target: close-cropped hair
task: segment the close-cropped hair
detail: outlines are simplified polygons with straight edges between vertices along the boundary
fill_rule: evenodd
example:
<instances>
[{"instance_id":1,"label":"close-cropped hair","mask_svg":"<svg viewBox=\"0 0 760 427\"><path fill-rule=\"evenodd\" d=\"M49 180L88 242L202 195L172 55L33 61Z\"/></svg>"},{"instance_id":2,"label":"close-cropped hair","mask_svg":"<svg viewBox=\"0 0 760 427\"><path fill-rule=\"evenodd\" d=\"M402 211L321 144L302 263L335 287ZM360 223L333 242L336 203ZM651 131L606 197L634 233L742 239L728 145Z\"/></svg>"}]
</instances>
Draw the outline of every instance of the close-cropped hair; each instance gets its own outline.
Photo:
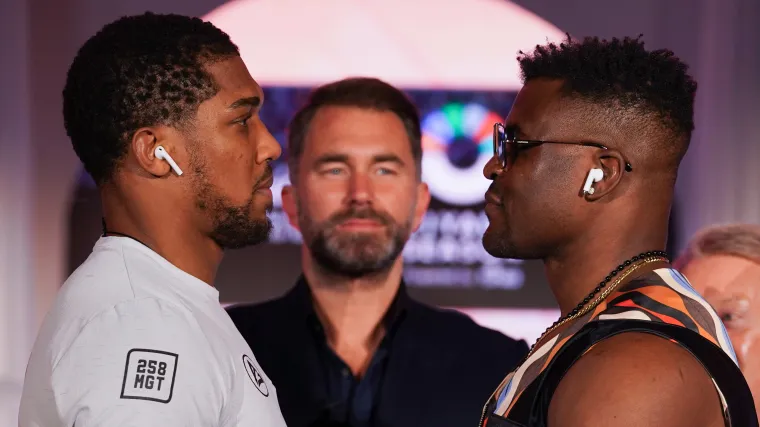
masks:
<instances>
[{"instance_id":1,"label":"close-cropped hair","mask_svg":"<svg viewBox=\"0 0 760 427\"><path fill-rule=\"evenodd\" d=\"M409 140L411 150L415 163L417 177L421 177L422 146L421 141L422 137L419 113L412 101L402 91L383 81L375 78L361 77L353 77L327 84L316 89L312 92L307 102L296 114L290 123L288 129L288 164L292 182L297 174L299 161L304 150L304 146L310 125L315 115L321 108L333 106L342 107L353 107L383 112L391 112L397 116L403 124Z\"/></svg>"},{"instance_id":2,"label":"close-cropped hair","mask_svg":"<svg viewBox=\"0 0 760 427\"><path fill-rule=\"evenodd\" d=\"M688 66L667 49L647 50L641 37L605 40L595 37L574 40L569 36L562 42L536 46L532 52L520 52L518 59L524 83L540 78L558 79L563 82L563 94L600 106L607 112L618 115L622 121L643 123L655 125L662 137L657 140L669 146L659 147L672 154L678 162L687 151L694 125L694 100L698 83L688 74Z\"/></svg>"},{"instance_id":3,"label":"close-cropped hair","mask_svg":"<svg viewBox=\"0 0 760 427\"><path fill-rule=\"evenodd\" d=\"M65 128L75 151L87 171L98 185L108 182L127 151L132 134L141 127L158 125L177 126L187 122L196 114L199 104L218 93L218 87L205 67L215 61L238 55L238 48L223 31L200 19L171 14L167 15L146 13L141 15L124 17L104 27L80 48L69 70L63 92L63 111Z\"/></svg>"}]
</instances>

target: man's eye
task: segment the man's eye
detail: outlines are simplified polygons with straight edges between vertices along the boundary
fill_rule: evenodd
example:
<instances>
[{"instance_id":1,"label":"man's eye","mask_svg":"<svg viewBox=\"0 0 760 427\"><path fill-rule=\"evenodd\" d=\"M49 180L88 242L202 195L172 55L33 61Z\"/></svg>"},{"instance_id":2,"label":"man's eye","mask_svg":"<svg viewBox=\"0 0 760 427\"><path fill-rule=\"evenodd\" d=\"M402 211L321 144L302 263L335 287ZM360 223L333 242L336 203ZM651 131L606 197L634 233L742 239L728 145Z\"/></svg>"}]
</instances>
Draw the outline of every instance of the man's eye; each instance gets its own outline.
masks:
<instances>
[{"instance_id":1,"label":"man's eye","mask_svg":"<svg viewBox=\"0 0 760 427\"><path fill-rule=\"evenodd\" d=\"M252 117L252 115L249 115L237 121L236 123L242 126L247 128L248 126L248 122Z\"/></svg>"}]
</instances>

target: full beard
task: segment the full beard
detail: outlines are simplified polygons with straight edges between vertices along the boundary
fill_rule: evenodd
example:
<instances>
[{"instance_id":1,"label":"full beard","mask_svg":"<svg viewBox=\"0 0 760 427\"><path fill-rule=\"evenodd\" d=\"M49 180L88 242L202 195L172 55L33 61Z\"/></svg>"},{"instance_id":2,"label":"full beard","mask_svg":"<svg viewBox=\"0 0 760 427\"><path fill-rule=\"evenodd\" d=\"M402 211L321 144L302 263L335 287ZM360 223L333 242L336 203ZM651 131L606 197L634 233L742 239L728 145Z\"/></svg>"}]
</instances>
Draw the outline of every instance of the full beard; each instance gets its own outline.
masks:
<instances>
[{"instance_id":1,"label":"full beard","mask_svg":"<svg viewBox=\"0 0 760 427\"><path fill-rule=\"evenodd\" d=\"M410 234L411 219L404 224L400 224L387 214L378 212L369 208L352 208L334 215L321 224L314 224L306 211L299 207L299 221L304 239L316 263L325 270L333 274L346 277L356 278L388 270L400 255ZM376 233L341 231L338 226L349 219L371 219L381 224L384 230L381 236Z\"/></svg>"},{"instance_id":2,"label":"full beard","mask_svg":"<svg viewBox=\"0 0 760 427\"><path fill-rule=\"evenodd\" d=\"M263 219L254 219L250 218L251 207L254 200L249 200L246 205L240 206L234 206L222 199L216 199L213 206L214 216L213 227L209 237L223 249L237 249L259 244L267 241L273 227L270 219L266 217Z\"/></svg>"},{"instance_id":3,"label":"full beard","mask_svg":"<svg viewBox=\"0 0 760 427\"><path fill-rule=\"evenodd\" d=\"M249 199L244 203L240 205L235 204L221 193L208 179L200 162L196 159L193 163L193 183L196 193L196 208L209 213L212 221L212 227L209 236L221 249L237 249L259 244L268 240L273 226L270 219L266 216L262 219L251 218L251 213L253 208L256 185L252 190ZM262 178L269 178L266 172ZM271 211L271 205L266 211Z\"/></svg>"}]
</instances>

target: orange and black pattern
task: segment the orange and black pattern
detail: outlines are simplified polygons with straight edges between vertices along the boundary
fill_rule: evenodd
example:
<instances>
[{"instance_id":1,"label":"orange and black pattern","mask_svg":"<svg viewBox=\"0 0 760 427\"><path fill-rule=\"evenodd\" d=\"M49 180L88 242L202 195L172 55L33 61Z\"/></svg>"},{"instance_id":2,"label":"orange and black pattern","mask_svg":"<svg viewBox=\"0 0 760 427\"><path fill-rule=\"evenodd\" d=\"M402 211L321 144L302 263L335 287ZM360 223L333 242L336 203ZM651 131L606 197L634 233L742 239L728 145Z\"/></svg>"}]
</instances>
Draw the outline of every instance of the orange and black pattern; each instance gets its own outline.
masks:
<instances>
[{"instance_id":1,"label":"orange and black pattern","mask_svg":"<svg viewBox=\"0 0 760 427\"><path fill-rule=\"evenodd\" d=\"M502 419L509 419L511 411L521 399L533 399L534 396L525 396L526 390L534 392L535 387L528 388L547 368L563 346L585 326L592 326L594 322L619 320L624 321L632 320L671 325L690 330L721 349L738 365L736 356L725 328L716 312L691 286L679 272L673 269L663 268L631 281L615 291L593 310L575 321L572 325L544 343L519 367L507 376L496 391L487 406L488 410L487 416L494 415ZM727 404L720 389L716 385L726 410Z\"/></svg>"}]
</instances>

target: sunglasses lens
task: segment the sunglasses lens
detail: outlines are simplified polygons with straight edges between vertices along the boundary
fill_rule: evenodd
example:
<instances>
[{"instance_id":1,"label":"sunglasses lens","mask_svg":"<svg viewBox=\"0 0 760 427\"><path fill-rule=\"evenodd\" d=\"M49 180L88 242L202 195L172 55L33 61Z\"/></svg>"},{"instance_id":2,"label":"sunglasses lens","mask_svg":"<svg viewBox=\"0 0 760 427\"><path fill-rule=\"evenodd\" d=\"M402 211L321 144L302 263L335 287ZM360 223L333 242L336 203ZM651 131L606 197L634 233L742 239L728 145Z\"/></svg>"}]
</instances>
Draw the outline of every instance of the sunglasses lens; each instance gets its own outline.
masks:
<instances>
[{"instance_id":1,"label":"sunglasses lens","mask_svg":"<svg viewBox=\"0 0 760 427\"><path fill-rule=\"evenodd\" d=\"M494 156L496 156L502 166L502 167L506 167L506 153L505 149L506 143L506 135L504 127L499 122L494 125L493 141L494 149Z\"/></svg>"}]
</instances>

